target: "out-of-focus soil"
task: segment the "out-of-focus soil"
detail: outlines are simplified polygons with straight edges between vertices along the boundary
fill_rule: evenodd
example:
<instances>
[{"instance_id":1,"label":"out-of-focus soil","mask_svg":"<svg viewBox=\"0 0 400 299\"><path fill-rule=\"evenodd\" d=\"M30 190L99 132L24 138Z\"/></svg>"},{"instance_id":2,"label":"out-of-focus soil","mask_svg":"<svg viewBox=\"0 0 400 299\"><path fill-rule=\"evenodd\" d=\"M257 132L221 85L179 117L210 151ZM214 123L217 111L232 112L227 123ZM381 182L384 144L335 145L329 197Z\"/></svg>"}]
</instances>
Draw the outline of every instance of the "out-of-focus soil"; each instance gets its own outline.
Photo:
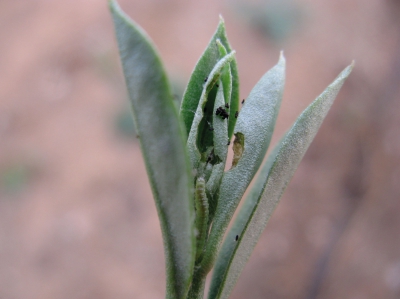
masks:
<instances>
[{"instance_id":1,"label":"out-of-focus soil","mask_svg":"<svg viewBox=\"0 0 400 299\"><path fill-rule=\"evenodd\" d=\"M215 30L220 12L224 16L228 35L237 54L241 83L241 98L245 98L260 76L277 61L280 49L284 48L287 61L287 76L285 94L273 141L274 144L296 117L353 58L356 66L294 177L233 292L232 298L350 298L355 299L400 298L400 133L400 108L398 84L400 80L400 8L396 1L359 0L323 1L311 0L283 1L301 15L287 38L274 39L246 18L237 1L121 0L121 5L150 35L158 47L167 69L176 85L185 84L195 64ZM16 0L0 1L0 299L17 299L162 298L165 290L162 240L156 212L137 141L123 136L116 126L118 115L127 108L127 99L112 25L105 1ZM257 1L248 1L246 7L251 8Z\"/></svg>"}]
</instances>

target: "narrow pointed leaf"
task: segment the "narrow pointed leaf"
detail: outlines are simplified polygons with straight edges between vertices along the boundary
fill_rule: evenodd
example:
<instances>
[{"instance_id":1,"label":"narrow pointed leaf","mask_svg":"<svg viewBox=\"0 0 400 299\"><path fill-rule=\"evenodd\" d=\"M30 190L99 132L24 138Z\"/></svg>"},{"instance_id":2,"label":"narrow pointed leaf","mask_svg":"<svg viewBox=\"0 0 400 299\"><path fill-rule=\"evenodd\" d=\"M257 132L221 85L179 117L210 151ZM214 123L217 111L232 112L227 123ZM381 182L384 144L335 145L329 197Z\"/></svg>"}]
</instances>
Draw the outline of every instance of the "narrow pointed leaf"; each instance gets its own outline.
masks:
<instances>
[{"instance_id":1,"label":"narrow pointed leaf","mask_svg":"<svg viewBox=\"0 0 400 299\"><path fill-rule=\"evenodd\" d=\"M236 111L239 111L239 83L238 70L236 60L232 60L230 64L231 73L232 77L232 87L230 105L230 114L234 115ZM229 119L229 125L228 132L229 140L233 135L233 134L237 120L235 117L233 117Z\"/></svg>"},{"instance_id":2,"label":"narrow pointed leaf","mask_svg":"<svg viewBox=\"0 0 400 299\"><path fill-rule=\"evenodd\" d=\"M191 76L183 97L180 110L180 116L185 126L187 135L189 134L197 107L203 90L203 85L212 69L220 59L220 53L216 41L218 38L226 49L228 54L232 52L232 50L230 46L226 35L224 22L221 17L216 31L204 52L197 63ZM237 67L236 60L230 61L233 80L233 85L232 96L233 105L237 107L238 105L239 88Z\"/></svg>"},{"instance_id":3,"label":"narrow pointed leaf","mask_svg":"<svg viewBox=\"0 0 400 299\"><path fill-rule=\"evenodd\" d=\"M235 156L234 166L228 171L224 173L220 186L218 203L205 255L202 262L203 271L208 272L211 268L213 264L224 234L231 218L239 202L263 160L271 139L279 109L283 93L285 77L285 60L282 54L276 67L275 66L264 75L252 90L245 104L239 114L235 130L235 134L236 138L233 146L236 151Z\"/></svg>"},{"instance_id":4,"label":"narrow pointed leaf","mask_svg":"<svg viewBox=\"0 0 400 299\"><path fill-rule=\"evenodd\" d=\"M228 110L230 115L234 116L239 109L239 101L238 97L239 93L238 88L238 76L237 71L236 62L234 59L230 64L225 66L221 76L224 87L224 93L225 101L229 106ZM233 132L236 122L237 117L230 117L229 120L228 133L229 141L232 136ZM227 55L227 51L225 47L218 38L216 42L221 56Z\"/></svg>"},{"instance_id":5,"label":"narrow pointed leaf","mask_svg":"<svg viewBox=\"0 0 400 299\"><path fill-rule=\"evenodd\" d=\"M215 266L208 299L223 299L228 298L245 264L252 252L271 215L280 199L283 192L313 139L345 80L351 72L353 64L345 69L325 91L302 113L275 149L263 167L250 193L246 199L225 240Z\"/></svg>"},{"instance_id":6,"label":"narrow pointed leaf","mask_svg":"<svg viewBox=\"0 0 400 299\"><path fill-rule=\"evenodd\" d=\"M168 81L160 59L152 43L143 30L131 21L122 11L116 2L110 1L110 6L115 26L122 64L133 112L135 127L139 136L146 167L160 220L164 243L167 273L167 298L186 298L194 266L195 250L193 192L191 173L187 154L185 148L185 140L183 126L181 126L171 93Z\"/></svg>"}]
</instances>

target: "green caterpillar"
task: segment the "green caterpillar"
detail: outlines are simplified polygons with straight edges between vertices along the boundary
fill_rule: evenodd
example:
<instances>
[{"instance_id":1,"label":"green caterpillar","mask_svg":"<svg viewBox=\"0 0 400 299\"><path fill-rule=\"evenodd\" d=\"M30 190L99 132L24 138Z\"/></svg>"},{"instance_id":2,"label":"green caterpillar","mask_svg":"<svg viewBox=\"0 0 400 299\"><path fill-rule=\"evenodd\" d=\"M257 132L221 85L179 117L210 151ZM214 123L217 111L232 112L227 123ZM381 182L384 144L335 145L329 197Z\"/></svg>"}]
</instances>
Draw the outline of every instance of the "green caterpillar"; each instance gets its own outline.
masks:
<instances>
[{"instance_id":1,"label":"green caterpillar","mask_svg":"<svg viewBox=\"0 0 400 299\"><path fill-rule=\"evenodd\" d=\"M203 177L199 177L196 181L195 198L196 220L195 219L197 245L196 246L196 261L200 258L203 252L207 233L209 210L208 200L206 195L205 186L205 181Z\"/></svg>"}]
</instances>

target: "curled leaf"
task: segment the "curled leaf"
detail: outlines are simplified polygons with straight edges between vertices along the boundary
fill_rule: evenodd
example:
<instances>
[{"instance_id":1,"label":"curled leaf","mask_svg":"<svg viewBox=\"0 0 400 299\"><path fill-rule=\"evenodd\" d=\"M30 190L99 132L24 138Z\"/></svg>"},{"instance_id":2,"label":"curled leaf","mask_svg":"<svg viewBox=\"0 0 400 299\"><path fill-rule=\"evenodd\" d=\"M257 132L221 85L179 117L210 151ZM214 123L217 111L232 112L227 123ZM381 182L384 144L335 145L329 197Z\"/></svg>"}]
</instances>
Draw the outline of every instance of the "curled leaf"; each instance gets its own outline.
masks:
<instances>
[{"instance_id":1,"label":"curled leaf","mask_svg":"<svg viewBox=\"0 0 400 299\"><path fill-rule=\"evenodd\" d=\"M193 121L195 112L198 106L203 89L203 84L207 79L209 74L220 59L220 50L217 45L216 41L219 40L221 44L226 50L227 54L233 52L226 36L224 20L220 16L220 21L216 31L204 52L197 63L191 76L183 97L180 110L180 116L186 129L186 133L189 134ZM232 86L231 99L227 100L234 109L238 108L239 102L239 81L238 77L237 64L235 58L230 62L230 66L232 78ZM231 120L229 126L230 138L232 134L235 120Z\"/></svg>"},{"instance_id":2,"label":"curled leaf","mask_svg":"<svg viewBox=\"0 0 400 299\"><path fill-rule=\"evenodd\" d=\"M257 171L265 155L271 139L282 98L285 78L285 59L281 54L278 64L266 73L255 86L251 92L245 104L239 114L234 132L238 136L242 135L243 141L243 152L237 162L236 166L224 173L220 186L218 203L209 238L207 243L206 254L202 262L203 271L206 273L210 270L212 266L223 236L233 214L246 189Z\"/></svg>"},{"instance_id":3,"label":"curled leaf","mask_svg":"<svg viewBox=\"0 0 400 299\"><path fill-rule=\"evenodd\" d=\"M224 66L226 65L234 59L235 52L234 51L221 59L214 67L208 76L207 80L204 84L202 93L194 117L191 129L188 137L187 144L189 155L193 168L197 169L201 160L201 159L206 160L208 155L201 154L206 152L208 147L212 147L214 140L213 136L214 136L212 123L209 123L206 117L208 115L212 120L214 102L209 101L209 94L213 87L217 90L216 83L219 79ZM209 108L208 114L205 114L204 108ZM215 102L215 97L213 99Z\"/></svg>"}]
</instances>

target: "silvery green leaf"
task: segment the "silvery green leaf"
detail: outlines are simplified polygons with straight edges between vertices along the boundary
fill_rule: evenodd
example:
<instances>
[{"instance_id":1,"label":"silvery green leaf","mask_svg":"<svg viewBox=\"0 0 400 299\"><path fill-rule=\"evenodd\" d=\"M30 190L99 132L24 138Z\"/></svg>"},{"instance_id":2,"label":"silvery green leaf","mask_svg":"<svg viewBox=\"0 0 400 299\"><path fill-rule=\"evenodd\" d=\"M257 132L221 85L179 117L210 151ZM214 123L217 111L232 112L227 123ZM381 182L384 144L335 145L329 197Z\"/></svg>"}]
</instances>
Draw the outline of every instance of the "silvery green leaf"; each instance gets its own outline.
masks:
<instances>
[{"instance_id":1,"label":"silvery green leaf","mask_svg":"<svg viewBox=\"0 0 400 299\"><path fill-rule=\"evenodd\" d=\"M195 251L193 191L190 163L185 148L184 130L180 123L177 111L174 105L168 80L160 59L152 43L144 31L131 21L123 12L115 1L110 1L110 6L115 26L122 64L133 112L135 127L139 136L146 167L159 216L164 241L167 277L167 298L186 298L194 267Z\"/></svg>"},{"instance_id":2,"label":"silvery green leaf","mask_svg":"<svg viewBox=\"0 0 400 299\"><path fill-rule=\"evenodd\" d=\"M225 48L228 54L232 52L232 50L227 39L224 22L221 16L218 27L209 44L197 63L191 76L183 97L182 104L181 102L180 116L185 126L187 134L190 132L195 113L197 109L203 89L203 85L213 68L220 59L220 53L216 42L217 38ZM236 109L239 104L239 91L238 74L236 60L232 60L230 63L233 83L231 98L229 101Z\"/></svg>"},{"instance_id":3,"label":"silvery green leaf","mask_svg":"<svg viewBox=\"0 0 400 299\"><path fill-rule=\"evenodd\" d=\"M226 155L227 157L228 145L227 146L228 139L228 119L224 119L221 115L217 115L215 112L217 109L222 107L224 109L225 105L224 94L225 94L224 90L224 86L220 79L218 90L215 101L213 112L214 143L214 152L216 156L218 156L219 160L225 165Z\"/></svg>"},{"instance_id":4,"label":"silvery green leaf","mask_svg":"<svg viewBox=\"0 0 400 299\"><path fill-rule=\"evenodd\" d=\"M230 63L234 58L235 52L233 51L220 60L218 62L214 67L208 76L208 78L204 84L202 93L194 117L189 135L187 141L187 145L189 156L193 169L197 169L201 161L205 162L207 158L205 154L207 151L206 143L210 143L210 147L213 146L214 138L212 123L209 122L206 117L212 119L214 102L208 101L211 92L217 92L218 88L216 86L224 66ZM204 111L205 106L209 108L207 115ZM203 145L204 149L198 147ZM210 108L209 102L212 104Z\"/></svg>"},{"instance_id":5,"label":"silvery green leaf","mask_svg":"<svg viewBox=\"0 0 400 299\"><path fill-rule=\"evenodd\" d=\"M228 150L228 119L221 117L221 115L216 115L215 111L220 107L225 108L225 101L224 97L225 93L224 85L220 79L219 88L216 97L213 111L214 145L214 155L216 159L217 163L214 164L212 169L211 174L207 182L206 187L207 192L210 198L210 211L211 217L213 216L215 209L217 203L215 198L217 190L220 184L222 176L224 172Z\"/></svg>"},{"instance_id":6,"label":"silvery green leaf","mask_svg":"<svg viewBox=\"0 0 400 299\"><path fill-rule=\"evenodd\" d=\"M226 229L235 210L246 189L257 171L265 155L271 139L282 98L285 78L285 59L281 54L278 64L266 73L260 80L253 89L239 114L235 128L234 133L236 137L233 146L235 154L232 168L224 173L219 190L219 194L218 203L208 241L205 255L202 261L201 267L205 273L211 269Z\"/></svg>"},{"instance_id":7,"label":"silvery green leaf","mask_svg":"<svg viewBox=\"0 0 400 299\"><path fill-rule=\"evenodd\" d=\"M252 252L260 236L280 199L283 192L294 173L306 151L312 141L344 82L354 66L350 64L326 89L299 117L275 149L263 167L251 191L246 199L225 240L216 263L210 288L209 299L223 299L228 298L245 264Z\"/></svg>"}]
</instances>

